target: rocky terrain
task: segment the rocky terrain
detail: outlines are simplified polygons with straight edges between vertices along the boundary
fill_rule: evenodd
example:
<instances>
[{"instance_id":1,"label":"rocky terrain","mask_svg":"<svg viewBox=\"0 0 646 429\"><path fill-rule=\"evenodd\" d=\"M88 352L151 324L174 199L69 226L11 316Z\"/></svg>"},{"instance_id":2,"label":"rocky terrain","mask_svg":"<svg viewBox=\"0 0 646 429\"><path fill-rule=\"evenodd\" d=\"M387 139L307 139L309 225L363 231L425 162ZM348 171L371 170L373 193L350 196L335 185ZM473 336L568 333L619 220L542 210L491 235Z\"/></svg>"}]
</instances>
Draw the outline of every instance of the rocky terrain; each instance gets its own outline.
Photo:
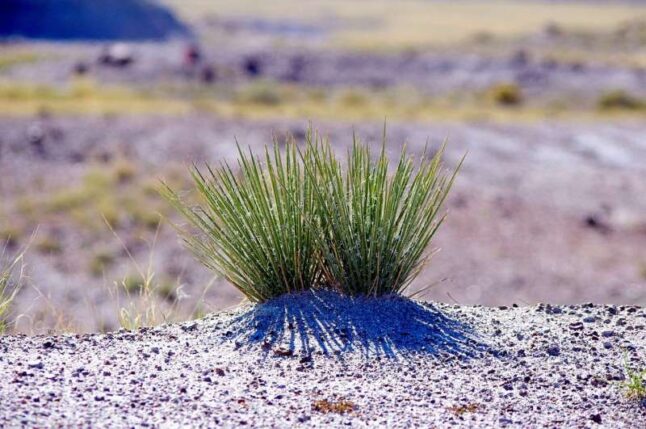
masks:
<instances>
[{"instance_id":1,"label":"rocky terrain","mask_svg":"<svg viewBox=\"0 0 646 429\"><path fill-rule=\"evenodd\" d=\"M628 398L623 383L627 369L643 366L646 349L646 311L641 307L608 305L471 307L412 301L400 298L350 299L328 292L278 298L260 306L246 306L184 324L104 334L23 337L0 337L0 395L2 399L1 426L112 426L268 427L285 426L327 427L331 426L446 427L583 427L642 428L646 423L646 405Z\"/></svg>"}]
</instances>

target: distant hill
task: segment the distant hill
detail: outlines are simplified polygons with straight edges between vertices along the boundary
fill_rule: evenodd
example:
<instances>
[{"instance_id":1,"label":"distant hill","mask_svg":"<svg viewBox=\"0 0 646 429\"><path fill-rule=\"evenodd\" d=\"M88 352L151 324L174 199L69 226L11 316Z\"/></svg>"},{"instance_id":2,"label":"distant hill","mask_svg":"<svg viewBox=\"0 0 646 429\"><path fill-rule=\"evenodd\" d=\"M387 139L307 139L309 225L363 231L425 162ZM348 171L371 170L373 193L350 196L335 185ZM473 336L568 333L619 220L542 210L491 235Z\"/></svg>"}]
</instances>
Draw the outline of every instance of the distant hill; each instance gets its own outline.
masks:
<instances>
[{"instance_id":1,"label":"distant hill","mask_svg":"<svg viewBox=\"0 0 646 429\"><path fill-rule=\"evenodd\" d=\"M188 35L191 31L168 10L162 6L147 0L0 0L0 38L12 37L34 39L67 40L159 40L178 35Z\"/></svg>"}]
</instances>

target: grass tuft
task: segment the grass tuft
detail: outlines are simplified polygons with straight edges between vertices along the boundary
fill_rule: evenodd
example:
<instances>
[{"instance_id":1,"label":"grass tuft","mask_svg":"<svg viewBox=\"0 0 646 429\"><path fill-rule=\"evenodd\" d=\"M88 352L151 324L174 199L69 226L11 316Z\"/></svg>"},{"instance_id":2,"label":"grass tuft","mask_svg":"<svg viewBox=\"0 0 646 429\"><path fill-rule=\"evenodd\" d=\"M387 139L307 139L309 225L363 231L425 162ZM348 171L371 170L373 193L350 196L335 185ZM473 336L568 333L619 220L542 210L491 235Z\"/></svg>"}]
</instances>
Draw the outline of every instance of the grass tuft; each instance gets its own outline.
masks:
<instances>
[{"instance_id":1,"label":"grass tuft","mask_svg":"<svg viewBox=\"0 0 646 429\"><path fill-rule=\"evenodd\" d=\"M192 207L182 201L178 194L164 184L161 191L163 196L184 215L197 232L180 230L187 245L202 263L228 280L252 302L262 302L283 294L308 290L319 283L321 277L316 232L314 228L314 198L313 183L305 173L295 142L288 142L282 154L276 143L272 150L267 148L263 157L258 157L250 151L246 153L238 147L240 176L225 162L216 171L207 166L204 171L196 167L192 168L192 177L201 200L200 206Z\"/></svg>"},{"instance_id":2,"label":"grass tuft","mask_svg":"<svg viewBox=\"0 0 646 429\"><path fill-rule=\"evenodd\" d=\"M385 132L381 152L374 158L368 146L361 144L355 136L344 172L328 144L317 138L310 140L310 149L304 157L308 172L316 182L316 205L322 233L321 244L324 269L327 283L350 295L378 296L403 292L418 273L430 256L426 250L445 217L439 212L460 167L452 174L443 171L441 160L444 152L444 145L432 158L424 154L418 164L403 151L392 175L389 169L389 161L385 151Z\"/></svg>"},{"instance_id":3,"label":"grass tuft","mask_svg":"<svg viewBox=\"0 0 646 429\"><path fill-rule=\"evenodd\" d=\"M110 230L121 244L123 249L128 256L134 268L132 272L114 284L115 288L109 291L115 293L118 309L118 320L121 328L130 331L145 327L157 326L163 323L184 321L186 313L182 313L183 301L190 296L183 292L183 287L178 278L176 283L158 280L153 269L154 251L161 227L158 227L151 245L148 264L145 268L140 265L114 229L104 220ZM195 314L198 309L202 307L204 297L212 285L213 280L205 286L191 314ZM121 306L122 297L126 302Z\"/></svg>"},{"instance_id":4,"label":"grass tuft","mask_svg":"<svg viewBox=\"0 0 646 429\"><path fill-rule=\"evenodd\" d=\"M638 400L642 400L646 399L646 369L639 371L631 370L626 363L625 369L626 375L626 379L623 383L624 388L626 389L626 393L627 397Z\"/></svg>"},{"instance_id":5,"label":"grass tuft","mask_svg":"<svg viewBox=\"0 0 646 429\"><path fill-rule=\"evenodd\" d=\"M10 260L5 262L3 261L4 251L0 253L0 334L3 334L6 330L9 322L8 317L11 307L16 296L20 289L21 285L20 278L22 278L22 266L23 255L22 253ZM15 271L18 270L18 281L13 282Z\"/></svg>"}]
</instances>

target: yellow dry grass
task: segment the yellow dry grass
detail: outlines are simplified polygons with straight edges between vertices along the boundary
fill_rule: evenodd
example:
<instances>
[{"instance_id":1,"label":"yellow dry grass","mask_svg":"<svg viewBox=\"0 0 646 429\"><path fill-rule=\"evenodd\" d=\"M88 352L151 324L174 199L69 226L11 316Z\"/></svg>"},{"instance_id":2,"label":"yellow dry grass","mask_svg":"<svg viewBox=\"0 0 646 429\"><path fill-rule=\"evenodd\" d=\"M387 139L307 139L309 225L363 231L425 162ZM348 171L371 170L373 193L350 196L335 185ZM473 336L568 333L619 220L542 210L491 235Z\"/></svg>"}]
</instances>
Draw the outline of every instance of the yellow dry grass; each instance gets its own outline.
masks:
<instances>
[{"instance_id":1,"label":"yellow dry grass","mask_svg":"<svg viewBox=\"0 0 646 429\"><path fill-rule=\"evenodd\" d=\"M531 122L552 118L583 121L596 119L600 117L631 118L643 115L643 110L600 111L593 108L577 107L557 108L531 103L514 106L503 106L476 94L461 100L450 96L431 98L420 95L413 88L399 87L381 91L350 89L336 89L332 91L275 82L256 82L236 89L233 93L228 89L215 87L193 95L181 97L162 91L151 93L123 87L105 87L86 80L81 80L64 89L30 84L0 84L0 116L30 116L45 112L53 114L90 116L105 115L144 115L175 116L193 113L211 114L226 118L273 119L284 118L351 122L389 119L414 122L443 121Z\"/></svg>"},{"instance_id":2,"label":"yellow dry grass","mask_svg":"<svg viewBox=\"0 0 646 429\"><path fill-rule=\"evenodd\" d=\"M37 61L41 58L37 53L31 52L27 50L10 48L3 48L3 50L0 54L0 71L7 69L16 65L34 62Z\"/></svg>"},{"instance_id":3,"label":"yellow dry grass","mask_svg":"<svg viewBox=\"0 0 646 429\"><path fill-rule=\"evenodd\" d=\"M48 112L62 114L100 115L107 114L163 114L173 115L184 114L190 110L190 106L181 101L144 94L122 87L106 87L100 86L89 80L76 80L69 88L60 89L38 84L19 84L0 81L0 116L22 116Z\"/></svg>"},{"instance_id":4,"label":"yellow dry grass","mask_svg":"<svg viewBox=\"0 0 646 429\"><path fill-rule=\"evenodd\" d=\"M274 0L269 2L213 0L163 0L189 21L196 22L208 16L216 16L220 18L252 18L283 22L302 22L333 30L331 40L336 46L370 49L392 49L458 43L480 32L500 37L510 37L537 31L550 23L573 29L585 31L592 30L601 31L610 29L624 21L646 15L643 7L626 3L588 3L582 2L562 3L503 0L478 1L474 0L452 1L410 0Z\"/></svg>"}]
</instances>

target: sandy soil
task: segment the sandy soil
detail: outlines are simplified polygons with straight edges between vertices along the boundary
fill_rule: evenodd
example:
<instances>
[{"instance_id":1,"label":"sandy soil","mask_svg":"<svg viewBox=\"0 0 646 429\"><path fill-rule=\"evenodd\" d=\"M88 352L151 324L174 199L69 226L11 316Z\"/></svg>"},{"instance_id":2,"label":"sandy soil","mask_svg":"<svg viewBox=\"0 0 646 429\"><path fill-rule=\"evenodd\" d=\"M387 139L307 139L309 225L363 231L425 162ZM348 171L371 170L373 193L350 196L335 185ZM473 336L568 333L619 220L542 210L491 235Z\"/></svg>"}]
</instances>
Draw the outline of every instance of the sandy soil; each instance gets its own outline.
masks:
<instances>
[{"instance_id":1,"label":"sandy soil","mask_svg":"<svg viewBox=\"0 0 646 429\"><path fill-rule=\"evenodd\" d=\"M643 308L616 306L546 306L511 308L493 308L427 304L398 298L354 301L328 293L287 297L256 307L245 307L230 313L212 314L204 320L131 332L123 331L101 335L79 335L24 337L0 337L0 390L3 401L0 425L49 426L76 426L295 427L353 426L494 428L557 427L585 427L642 428L646 422L646 413L638 400L628 398L623 384L627 369L640 365L646 352L646 313Z\"/></svg>"}]
</instances>

